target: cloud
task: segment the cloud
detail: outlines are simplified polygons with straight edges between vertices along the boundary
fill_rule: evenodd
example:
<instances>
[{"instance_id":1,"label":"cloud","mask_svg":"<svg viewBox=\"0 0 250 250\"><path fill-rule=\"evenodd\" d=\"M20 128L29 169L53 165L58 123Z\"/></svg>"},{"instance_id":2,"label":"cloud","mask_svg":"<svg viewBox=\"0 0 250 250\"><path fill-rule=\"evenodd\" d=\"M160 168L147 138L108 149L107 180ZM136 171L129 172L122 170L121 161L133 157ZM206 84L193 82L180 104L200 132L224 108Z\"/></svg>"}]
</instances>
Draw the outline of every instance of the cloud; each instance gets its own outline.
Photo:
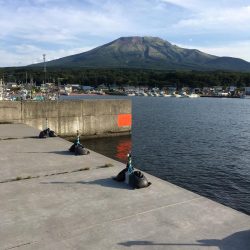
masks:
<instances>
[{"instance_id":1,"label":"cloud","mask_svg":"<svg viewBox=\"0 0 250 250\"><path fill-rule=\"evenodd\" d=\"M187 44L178 44L178 46L186 48L195 49L197 49L201 51L212 55L221 56L226 56L244 59L245 60L249 62L250 62L250 49L249 51L250 45L250 40L246 41L239 41L232 43L223 43L218 46L191 46Z\"/></svg>"},{"instance_id":2,"label":"cloud","mask_svg":"<svg viewBox=\"0 0 250 250\"><path fill-rule=\"evenodd\" d=\"M8 51L1 49L0 52L0 56L1 60L0 63L0 67L5 67L6 65L13 66L20 66L32 64L37 63L39 63L43 61L43 59L42 55L46 53L46 60L48 61L56 59L70 55L81 53L89 50L93 48L94 47L82 47L71 49L46 50L32 45L22 44L24 45L18 45L13 47L12 50Z\"/></svg>"},{"instance_id":3,"label":"cloud","mask_svg":"<svg viewBox=\"0 0 250 250\"><path fill-rule=\"evenodd\" d=\"M122 12L120 6L115 4L111 5L108 1L106 4L100 6L94 10L93 6L83 5L77 6L80 4L74 5L68 4L66 7L65 4L57 4L49 7L33 5L29 6L26 5L20 6L16 9L15 18L9 22L9 15L10 10L0 10L1 18L5 21L0 23L1 30L5 30L5 34L9 34L15 32L16 37L24 38L26 37L34 39L43 39L51 42L52 38L48 36L53 34L54 40L69 40L73 35L73 40L78 34L93 35L101 35L107 33L116 33L127 28L129 21ZM38 2L46 3L52 1L41 0Z\"/></svg>"},{"instance_id":4,"label":"cloud","mask_svg":"<svg viewBox=\"0 0 250 250\"><path fill-rule=\"evenodd\" d=\"M202 32L211 31L213 32L218 31L222 31L223 33L230 32L234 32L246 30L248 28L250 20L250 6L243 6L245 7L232 8L205 10L201 12L197 13L197 14L190 18L185 18L179 21L174 27L180 29L192 29L196 31Z\"/></svg>"},{"instance_id":5,"label":"cloud","mask_svg":"<svg viewBox=\"0 0 250 250\"><path fill-rule=\"evenodd\" d=\"M249 62L250 62L250 52L249 47L250 49L250 41L245 41L243 42L238 42L230 44L226 44L216 47L198 47L198 49L202 50L207 53L219 56L227 56L244 59L245 60Z\"/></svg>"},{"instance_id":6,"label":"cloud","mask_svg":"<svg viewBox=\"0 0 250 250\"><path fill-rule=\"evenodd\" d=\"M11 5L3 5L0 9L1 20L0 25L0 42L2 59L1 66L8 65L30 64L30 57L34 52L34 58L36 54L48 53L52 58L56 58L82 52L102 44L102 42L97 39L101 37L108 42L107 35L115 37L120 31L129 30L128 24L130 22L126 20L120 14L120 10L114 3L113 7L109 2L99 7L99 9L94 9L92 5L83 5L81 1L72 0L73 6L66 1L60 1L60 4L56 4L56 0L51 1L45 0L36 1L32 0L22 1L22 5L17 1L13 0ZM28 53L30 56L23 54L21 59L20 49L19 48L23 46L30 49ZM15 15L15 18L10 19L11 14ZM49 3L50 7L47 6Z\"/></svg>"},{"instance_id":7,"label":"cloud","mask_svg":"<svg viewBox=\"0 0 250 250\"><path fill-rule=\"evenodd\" d=\"M176 0L128 0L124 1L119 0L23 0L0 0L0 44L2 59L1 65L12 65L6 62L21 62L25 65L30 63L32 54L35 58L41 54L51 54L54 59L71 53L80 49L96 47L122 36L140 35L157 36L175 43L183 43L187 40L198 47L220 48L220 46L228 40L232 43L249 39L250 7L245 0ZM239 51L239 58L243 53L248 55L249 48L243 45L245 52ZM27 55L21 52L26 51Z\"/></svg>"},{"instance_id":8,"label":"cloud","mask_svg":"<svg viewBox=\"0 0 250 250\"><path fill-rule=\"evenodd\" d=\"M244 0L236 0L238 1L232 0L185 0L159 0L162 2L167 4L171 4L177 6L181 8L188 9L189 11L196 12L204 12L208 10L214 10L232 8L236 8L240 6L247 6L246 1Z\"/></svg>"},{"instance_id":9,"label":"cloud","mask_svg":"<svg viewBox=\"0 0 250 250\"><path fill-rule=\"evenodd\" d=\"M191 10L195 10L203 8L205 2L206 5L207 3L206 1L192 0L184 0L186 1L180 0L160 0L163 2L167 4L170 4L178 6L182 8L188 9Z\"/></svg>"}]
</instances>

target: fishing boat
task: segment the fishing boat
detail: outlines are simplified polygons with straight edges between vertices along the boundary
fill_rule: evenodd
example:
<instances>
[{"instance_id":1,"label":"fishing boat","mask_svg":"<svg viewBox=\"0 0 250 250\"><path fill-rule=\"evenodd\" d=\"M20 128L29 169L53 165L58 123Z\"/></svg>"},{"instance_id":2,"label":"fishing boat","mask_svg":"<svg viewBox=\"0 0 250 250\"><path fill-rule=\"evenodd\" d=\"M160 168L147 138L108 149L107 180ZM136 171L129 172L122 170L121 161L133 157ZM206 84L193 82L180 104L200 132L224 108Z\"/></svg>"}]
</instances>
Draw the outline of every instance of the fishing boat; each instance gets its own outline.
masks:
<instances>
[{"instance_id":1,"label":"fishing boat","mask_svg":"<svg viewBox=\"0 0 250 250\"><path fill-rule=\"evenodd\" d=\"M191 94L187 96L190 98L196 98L201 97L199 95L195 93L191 93Z\"/></svg>"}]
</instances>

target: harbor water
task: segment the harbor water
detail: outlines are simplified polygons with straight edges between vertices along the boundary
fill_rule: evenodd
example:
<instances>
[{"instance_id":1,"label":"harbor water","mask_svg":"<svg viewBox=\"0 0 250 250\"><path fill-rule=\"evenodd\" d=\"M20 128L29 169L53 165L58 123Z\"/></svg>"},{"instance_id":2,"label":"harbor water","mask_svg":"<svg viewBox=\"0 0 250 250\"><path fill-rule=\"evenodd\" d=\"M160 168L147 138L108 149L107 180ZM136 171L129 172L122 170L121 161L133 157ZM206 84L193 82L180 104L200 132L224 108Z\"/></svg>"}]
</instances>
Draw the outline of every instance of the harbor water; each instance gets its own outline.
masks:
<instances>
[{"instance_id":1,"label":"harbor water","mask_svg":"<svg viewBox=\"0 0 250 250\"><path fill-rule=\"evenodd\" d=\"M72 97L65 98L131 98L133 105L133 116L132 137L127 136L86 140L81 142L87 147L115 159L125 162L128 151L132 148L132 162L135 167L182 187L243 212L250 214L250 99L210 98L194 98L140 97L115 97L97 96Z\"/></svg>"}]
</instances>

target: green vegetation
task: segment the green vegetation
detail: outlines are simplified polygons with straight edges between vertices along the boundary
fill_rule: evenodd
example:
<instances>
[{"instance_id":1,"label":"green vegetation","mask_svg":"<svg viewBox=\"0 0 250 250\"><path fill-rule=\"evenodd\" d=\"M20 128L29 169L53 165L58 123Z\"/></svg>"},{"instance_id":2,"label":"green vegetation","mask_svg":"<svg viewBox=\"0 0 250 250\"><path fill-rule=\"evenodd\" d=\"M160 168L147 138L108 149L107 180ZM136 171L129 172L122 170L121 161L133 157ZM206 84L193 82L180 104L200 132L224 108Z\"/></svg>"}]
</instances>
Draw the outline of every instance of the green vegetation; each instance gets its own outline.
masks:
<instances>
[{"instance_id":1,"label":"green vegetation","mask_svg":"<svg viewBox=\"0 0 250 250\"><path fill-rule=\"evenodd\" d=\"M118 86L140 86L159 87L174 86L181 87L185 86L194 88L195 87L225 86L233 85L239 87L250 86L250 73L225 71L173 71L138 69L97 69L75 68L49 68L47 73L48 77L48 81L63 84L78 84L96 87L101 84L106 84L110 86L114 84ZM4 68L0 69L0 79L3 74L6 82L21 82L25 83L26 79L26 71L28 76L27 82L31 82L31 78L39 85L43 82L44 76L42 68L30 68L24 67L22 68Z\"/></svg>"}]
</instances>

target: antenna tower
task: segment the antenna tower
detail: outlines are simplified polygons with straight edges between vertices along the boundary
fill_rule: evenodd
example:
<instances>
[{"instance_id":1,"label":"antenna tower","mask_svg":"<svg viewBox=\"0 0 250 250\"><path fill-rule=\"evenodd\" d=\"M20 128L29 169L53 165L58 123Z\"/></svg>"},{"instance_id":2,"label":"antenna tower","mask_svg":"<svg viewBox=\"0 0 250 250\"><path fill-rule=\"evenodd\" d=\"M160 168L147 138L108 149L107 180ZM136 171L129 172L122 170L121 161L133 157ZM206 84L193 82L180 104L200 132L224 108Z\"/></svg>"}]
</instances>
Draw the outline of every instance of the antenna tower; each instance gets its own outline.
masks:
<instances>
[{"instance_id":1,"label":"antenna tower","mask_svg":"<svg viewBox=\"0 0 250 250\"><path fill-rule=\"evenodd\" d=\"M47 73L46 66L46 54L43 54L44 68L44 84L46 84L46 71Z\"/></svg>"}]
</instances>

